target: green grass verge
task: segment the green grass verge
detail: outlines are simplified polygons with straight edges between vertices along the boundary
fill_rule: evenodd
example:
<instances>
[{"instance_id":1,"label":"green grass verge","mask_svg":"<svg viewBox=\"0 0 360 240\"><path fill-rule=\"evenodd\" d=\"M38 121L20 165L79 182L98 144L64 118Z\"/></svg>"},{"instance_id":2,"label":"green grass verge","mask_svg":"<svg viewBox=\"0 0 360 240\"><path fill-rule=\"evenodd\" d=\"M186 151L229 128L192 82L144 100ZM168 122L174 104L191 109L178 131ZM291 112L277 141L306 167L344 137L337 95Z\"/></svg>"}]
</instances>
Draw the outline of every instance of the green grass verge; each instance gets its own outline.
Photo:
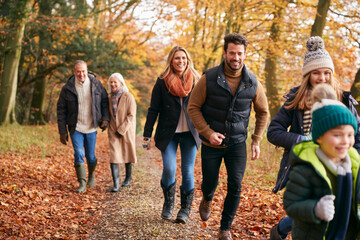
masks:
<instances>
[{"instance_id":1,"label":"green grass verge","mask_svg":"<svg viewBox=\"0 0 360 240\"><path fill-rule=\"evenodd\" d=\"M58 134L51 125L39 126L32 126L10 125L6 126L0 126L0 153L6 153L13 152L22 153L26 153L33 148L36 148L36 152L40 149L39 155L43 155L44 154L41 150L45 150L49 143L54 142L58 138Z\"/></svg>"}]
</instances>

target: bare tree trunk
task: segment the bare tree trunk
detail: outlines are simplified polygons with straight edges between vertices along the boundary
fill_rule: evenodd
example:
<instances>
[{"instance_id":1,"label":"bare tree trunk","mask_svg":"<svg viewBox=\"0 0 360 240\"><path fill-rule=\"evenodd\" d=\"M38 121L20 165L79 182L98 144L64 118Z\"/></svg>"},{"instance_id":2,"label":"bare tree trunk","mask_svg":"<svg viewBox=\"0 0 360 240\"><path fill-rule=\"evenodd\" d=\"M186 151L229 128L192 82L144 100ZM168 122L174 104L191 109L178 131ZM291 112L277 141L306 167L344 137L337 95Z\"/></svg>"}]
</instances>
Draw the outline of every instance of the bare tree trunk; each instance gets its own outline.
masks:
<instances>
[{"instance_id":1,"label":"bare tree trunk","mask_svg":"<svg viewBox=\"0 0 360 240\"><path fill-rule=\"evenodd\" d=\"M324 27L325 27L326 21L327 12L328 12L330 5L330 0L319 0L318 3L317 12L314 23L312 26L311 32L311 36L322 36Z\"/></svg>"},{"instance_id":2,"label":"bare tree trunk","mask_svg":"<svg viewBox=\"0 0 360 240\"><path fill-rule=\"evenodd\" d=\"M51 38L50 34L47 29L47 28L40 26L39 33L39 39L38 50L39 48L38 56L37 73L40 77L36 81L34 87L32 99L31 103L29 119L28 123L35 125L39 124L40 125L45 125L46 123L43 116L45 92L46 91L47 75L42 73L49 67L48 58L44 52L45 51L49 52L51 45ZM51 9L53 5L51 0L39 0L39 18L42 18L44 16L51 16Z\"/></svg>"},{"instance_id":3,"label":"bare tree trunk","mask_svg":"<svg viewBox=\"0 0 360 240\"><path fill-rule=\"evenodd\" d=\"M16 123L15 111L16 93L17 89L18 73L19 63L21 55L21 42L23 38L27 17L26 14L28 8L31 0L18 1L16 5L17 7L18 17L13 17L14 19L12 22L10 32L7 37L7 39L4 56L4 69L1 79L0 106L0 124L3 125L7 124Z\"/></svg>"},{"instance_id":4,"label":"bare tree trunk","mask_svg":"<svg viewBox=\"0 0 360 240\"><path fill-rule=\"evenodd\" d=\"M95 25L97 28L98 34L100 35L104 29L106 20L105 17L106 16L103 10L106 6L106 0L96 0L93 2L94 8L94 13L95 11L94 18Z\"/></svg>"},{"instance_id":5,"label":"bare tree trunk","mask_svg":"<svg viewBox=\"0 0 360 240\"><path fill-rule=\"evenodd\" d=\"M266 81L265 83L267 92L269 108L270 114L272 119L277 113L280 109L280 102L278 94L277 83L278 82L277 75L277 58L278 58L276 53L277 49L276 45L278 41L280 36L280 32L279 25L282 20L282 17L284 9L282 6L277 6L277 10L274 14L274 18L270 30L270 35L268 47L266 51L265 68L265 77Z\"/></svg>"},{"instance_id":6,"label":"bare tree trunk","mask_svg":"<svg viewBox=\"0 0 360 240\"><path fill-rule=\"evenodd\" d=\"M355 77L353 84L351 88L351 93L354 98L359 102L360 102L360 69L358 69L358 70ZM359 115L360 111L360 105L356 105L355 107Z\"/></svg>"}]
</instances>

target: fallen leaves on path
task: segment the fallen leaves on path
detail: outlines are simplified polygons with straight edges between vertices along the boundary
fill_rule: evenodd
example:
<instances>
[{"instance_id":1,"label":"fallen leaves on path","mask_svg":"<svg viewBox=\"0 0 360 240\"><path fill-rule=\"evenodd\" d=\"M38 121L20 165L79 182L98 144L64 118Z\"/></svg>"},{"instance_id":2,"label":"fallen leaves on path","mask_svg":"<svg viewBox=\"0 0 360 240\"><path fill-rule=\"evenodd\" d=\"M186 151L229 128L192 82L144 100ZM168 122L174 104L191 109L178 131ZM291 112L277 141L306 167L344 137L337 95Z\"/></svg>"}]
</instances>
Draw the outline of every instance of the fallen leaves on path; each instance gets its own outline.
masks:
<instances>
[{"instance_id":1,"label":"fallen leaves on path","mask_svg":"<svg viewBox=\"0 0 360 240\"><path fill-rule=\"evenodd\" d=\"M70 142L66 147L58 141L48 141L45 156L39 153L44 151L37 146L31 146L26 153L9 152L0 154L0 239L86 239L91 237L92 233L104 219L108 217L111 205L106 203L113 200L109 198L108 187L112 185L109 168L107 134L99 132L96 150L98 165L96 169L96 186L85 193L74 193L78 185L73 164L73 151ZM263 167L259 167L257 162L248 162L247 173L244 177L240 205L233 223L232 232L235 239L268 239L270 230L285 214L282 207L281 193L276 195L271 192L273 182L264 178L264 173L271 171L276 175L277 163L266 162ZM201 200L201 159L198 153L195 169L195 192L191 218L192 224L198 227L195 238L192 233L188 239L215 239L220 224L221 214L226 193L226 171L224 166L221 167L219 185L214 197L211 217L206 223L201 221L198 212L198 207ZM161 229L154 227L156 222L160 221L160 210L146 204L134 204L143 208L129 210L129 213L134 214L133 219L137 219L137 215L146 213L151 215L147 228L151 230L148 236L156 236ZM174 229L174 233L169 235L168 239L177 239L176 232L192 232L187 225L173 225L162 223ZM156 191L160 191L160 183L162 163L158 151L153 159L160 169L155 177ZM180 161L178 161L177 179L178 183L176 205L178 207L180 200L178 188L181 182ZM126 190L122 194L118 194L117 199L118 205L128 201ZM139 229L129 229L121 225L108 230L107 236L122 227L128 231L134 231L134 236ZM133 188L131 192L133 199L141 199L142 192L136 192ZM141 176L135 176L135 181L147 181ZM56 134L57 130L55 125L51 125L52 134ZM154 200L161 205L163 201L162 195L159 199ZM108 221L117 221L115 216ZM252 174L247 174L250 168ZM272 151L268 156L273 155Z\"/></svg>"},{"instance_id":2,"label":"fallen leaves on path","mask_svg":"<svg viewBox=\"0 0 360 240\"><path fill-rule=\"evenodd\" d=\"M11 237L14 239L86 239L91 231L91 230L101 216L100 206L103 199L105 189L101 183L108 167L107 160L107 152L106 147L99 146L97 150L98 166L96 170L98 184L97 182L95 189L88 189L87 194L75 193L74 191L78 186L75 171L73 165L73 151L70 142L66 147L59 142L48 142L47 147L48 150L46 156L39 156L40 150L38 146L31 146L25 154L19 154L12 152L0 154L0 239L6 239ZM57 130L55 124L50 128L56 132Z\"/></svg>"}]
</instances>

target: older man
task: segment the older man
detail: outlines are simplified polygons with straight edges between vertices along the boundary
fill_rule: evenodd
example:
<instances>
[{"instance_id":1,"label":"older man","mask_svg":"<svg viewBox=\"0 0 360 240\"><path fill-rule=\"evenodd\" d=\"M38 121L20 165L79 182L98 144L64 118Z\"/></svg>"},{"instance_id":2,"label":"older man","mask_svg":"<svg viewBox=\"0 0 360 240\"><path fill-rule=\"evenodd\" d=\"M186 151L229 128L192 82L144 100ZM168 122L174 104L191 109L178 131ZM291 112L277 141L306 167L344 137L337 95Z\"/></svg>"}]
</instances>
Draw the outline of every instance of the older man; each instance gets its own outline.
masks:
<instances>
[{"instance_id":1,"label":"older man","mask_svg":"<svg viewBox=\"0 0 360 240\"><path fill-rule=\"evenodd\" d=\"M98 125L103 131L107 128L109 121L109 109L108 96L104 87L94 74L88 73L86 61L78 60L74 63L74 75L70 76L61 91L57 104L58 129L60 134L60 142L66 145L68 140L68 131L70 135L74 151L74 165L80 186L75 192L86 192L86 170L84 160L85 155L88 166L88 187L94 187L95 183L95 170L97 162L95 155L95 149L97 130Z\"/></svg>"}]
</instances>

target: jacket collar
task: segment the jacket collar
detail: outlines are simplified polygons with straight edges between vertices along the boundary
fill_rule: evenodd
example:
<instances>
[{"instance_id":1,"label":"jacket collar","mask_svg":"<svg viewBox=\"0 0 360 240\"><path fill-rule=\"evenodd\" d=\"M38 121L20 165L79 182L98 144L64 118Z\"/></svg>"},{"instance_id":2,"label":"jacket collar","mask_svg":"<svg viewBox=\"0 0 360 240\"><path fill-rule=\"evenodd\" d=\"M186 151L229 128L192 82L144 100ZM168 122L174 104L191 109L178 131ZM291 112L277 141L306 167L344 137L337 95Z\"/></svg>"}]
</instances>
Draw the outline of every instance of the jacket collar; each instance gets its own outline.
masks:
<instances>
[{"instance_id":1,"label":"jacket collar","mask_svg":"<svg viewBox=\"0 0 360 240\"><path fill-rule=\"evenodd\" d=\"M219 66L217 73L217 82L219 86L220 86L231 93L231 90L226 80L225 74L224 71L225 60L223 60L221 64ZM245 64L244 64L242 69L241 80L238 88L236 92L236 93L239 92L240 89L242 89L242 85L244 87L248 85L251 86L253 85L253 80Z\"/></svg>"},{"instance_id":2,"label":"jacket collar","mask_svg":"<svg viewBox=\"0 0 360 240\"><path fill-rule=\"evenodd\" d=\"M302 142L294 145L292 149L292 154L296 155L291 160L291 165L305 163L311 164L328 183L331 189L331 184L330 180L327 176L326 170L324 166L319 159L316 154L316 150L320 146L312 141L309 142ZM355 148L351 147L348 153L350 157L351 163L351 169L353 177L353 188L357 187L356 186L356 180L359 176L358 175L360 168L360 156Z\"/></svg>"}]
</instances>

